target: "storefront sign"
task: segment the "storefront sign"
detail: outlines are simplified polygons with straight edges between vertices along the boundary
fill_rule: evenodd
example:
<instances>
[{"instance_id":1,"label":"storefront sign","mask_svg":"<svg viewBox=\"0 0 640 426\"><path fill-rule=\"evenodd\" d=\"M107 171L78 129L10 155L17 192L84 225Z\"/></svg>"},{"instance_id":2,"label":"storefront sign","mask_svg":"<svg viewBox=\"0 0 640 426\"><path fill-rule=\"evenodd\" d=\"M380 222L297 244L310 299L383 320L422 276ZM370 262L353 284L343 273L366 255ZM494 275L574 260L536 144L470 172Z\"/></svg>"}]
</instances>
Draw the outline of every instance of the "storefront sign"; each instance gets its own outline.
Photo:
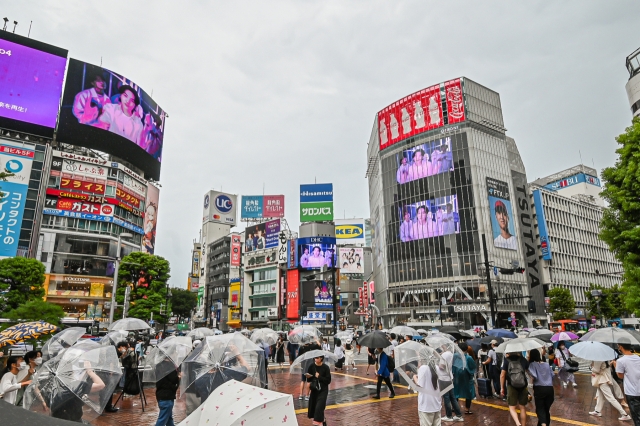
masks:
<instances>
[{"instance_id":1,"label":"storefront sign","mask_svg":"<svg viewBox=\"0 0 640 426\"><path fill-rule=\"evenodd\" d=\"M92 193L97 194L105 194L105 184L87 181L76 179L62 177L60 183L60 189L67 189L80 191Z\"/></svg>"}]
</instances>

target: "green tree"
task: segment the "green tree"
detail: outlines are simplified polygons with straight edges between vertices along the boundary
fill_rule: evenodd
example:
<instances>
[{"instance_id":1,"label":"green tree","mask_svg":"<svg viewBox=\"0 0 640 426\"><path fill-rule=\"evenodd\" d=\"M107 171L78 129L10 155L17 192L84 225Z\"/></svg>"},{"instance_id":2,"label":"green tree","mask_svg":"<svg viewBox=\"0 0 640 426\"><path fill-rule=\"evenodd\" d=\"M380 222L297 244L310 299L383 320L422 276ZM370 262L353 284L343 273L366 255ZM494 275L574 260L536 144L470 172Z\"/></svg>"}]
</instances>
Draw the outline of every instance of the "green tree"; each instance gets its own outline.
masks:
<instances>
[{"instance_id":1,"label":"green tree","mask_svg":"<svg viewBox=\"0 0 640 426\"><path fill-rule=\"evenodd\" d=\"M598 319L601 316L605 319L611 319L625 316L626 310L624 302L625 296L624 290L617 284L610 288L604 288L603 286L595 284L590 284L589 290L585 291L585 295L588 301L587 310L590 316L596 316ZM594 290L599 290L603 293L600 299L600 310L602 315L598 314L598 305L595 297L590 294Z\"/></svg>"},{"instance_id":2,"label":"green tree","mask_svg":"<svg viewBox=\"0 0 640 426\"><path fill-rule=\"evenodd\" d=\"M14 176L14 174L10 172L5 168L5 170L4 171L0 171L0 181L7 181L7 178ZM0 199L2 199L3 198L5 194L1 191L1 186L0 189Z\"/></svg>"},{"instance_id":3,"label":"green tree","mask_svg":"<svg viewBox=\"0 0 640 426\"><path fill-rule=\"evenodd\" d=\"M31 300L41 299L45 294L45 290L43 286L45 279L45 268L43 264L37 260L23 257L14 257L0 260L0 292L4 293L3 298L0 298L0 312L6 312L15 309Z\"/></svg>"},{"instance_id":4,"label":"green tree","mask_svg":"<svg viewBox=\"0 0 640 426\"><path fill-rule=\"evenodd\" d=\"M176 288L172 288L171 291L172 295L170 304L173 314L178 316L181 318L187 318L191 316L192 310L196 307L197 301L197 294L186 289Z\"/></svg>"},{"instance_id":5,"label":"green tree","mask_svg":"<svg viewBox=\"0 0 640 426\"><path fill-rule=\"evenodd\" d=\"M601 225L600 238L607 244L618 260L622 263L624 271L623 282L623 289L627 295L624 299L626 309L640 315L640 155L640 118L636 117L625 131L615 139L620 146L616 151L618 158L614 166L603 170L602 177L604 184L601 196L606 200L608 207L604 209Z\"/></svg>"},{"instance_id":6,"label":"green tree","mask_svg":"<svg viewBox=\"0 0 640 426\"><path fill-rule=\"evenodd\" d=\"M40 299L36 299L28 302L4 314L4 317L13 320L33 321L42 320L54 325L59 325L61 318L63 318L65 314L62 308L58 305L46 302Z\"/></svg>"},{"instance_id":7,"label":"green tree","mask_svg":"<svg viewBox=\"0 0 640 426\"><path fill-rule=\"evenodd\" d=\"M161 306L166 303L167 283L170 277L170 266L168 261L162 257L141 252L134 252L124 257L120 265L116 298L118 304L123 305L126 285L131 288L130 299L130 307L127 316L147 320L151 319L151 312L155 319L159 319ZM119 309L119 317L122 318L122 311Z\"/></svg>"},{"instance_id":8,"label":"green tree","mask_svg":"<svg viewBox=\"0 0 640 426\"><path fill-rule=\"evenodd\" d=\"M549 312L550 311L554 320L569 319L575 315L575 301L569 290L563 288L557 287L548 291L546 296L550 298Z\"/></svg>"}]
</instances>

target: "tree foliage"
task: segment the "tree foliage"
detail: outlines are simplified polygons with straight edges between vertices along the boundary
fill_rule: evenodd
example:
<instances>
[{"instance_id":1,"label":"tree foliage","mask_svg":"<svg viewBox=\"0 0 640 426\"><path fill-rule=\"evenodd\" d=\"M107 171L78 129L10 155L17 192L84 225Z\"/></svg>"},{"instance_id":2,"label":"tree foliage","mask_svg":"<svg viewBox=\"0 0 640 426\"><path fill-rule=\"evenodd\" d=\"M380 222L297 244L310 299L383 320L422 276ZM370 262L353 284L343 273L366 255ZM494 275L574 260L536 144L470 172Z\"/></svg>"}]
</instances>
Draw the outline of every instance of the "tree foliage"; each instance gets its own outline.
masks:
<instances>
[{"instance_id":1,"label":"tree foliage","mask_svg":"<svg viewBox=\"0 0 640 426\"><path fill-rule=\"evenodd\" d=\"M610 288L606 288L600 285L594 284L590 284L590 289L584 292L588 302L587 309L589 316L596 316L596 318L611 319L625 316L626 310L624 302L625 296L623 290L618 284ZM598 304L594 296L590 295L592 290L599 290L603 293L600 299L600 308L601 314L598 313Z\"/></svg>"},{"instance_id":2,"label":"tree foliage","mask_svg":"<svg viewBox=\"0 0 640 426\"><path fill-rule=\"evenodd\" d=\"M14 176L14 174L10 172L5 168L5 170L4 171L0 170L0 181L7 181L8 178ZM2 199L5 195L1 190L1 186L0 188L0 199Z\"/></svg>"},{"instance_id":3,"label":"tree foliage","mask_svg":"<svg viewBox=\"0 0 640 426\"><path fill-rule=\"evenodd\" d=\"M549 310L552 315L554 320L569 319L575 315L575 301L569 290L563 288L557 287L547 291L547 296L550 300Z\"/></svg>"},{"instance_id":4,"label":"tree foliage","mask_svg":"<svg viewBox=\"0 0 640 426\"><path fill-rule=\"evenodd\" d=\"M636 117L632 120L632 125L616 138L619 147L616 151L618 158L614 166L603 170L602 177L604 184L601 194L609 206L604 210L601 226L600 238L607 243L610 249L623 266L624 272L623 288L626 292L625 303L628 310L640 315L640 118Z\"/></svg>"},{"instance_id":5,"label":"tree foliage","mask_svg":"<svg viewBox=\"0 0 640 426\"><path fill-rule=\"evenodd\" d=\"M63 318L65 314L62 308L58 305L46 302L40 299L32 300L2 315L5 317L12 320L35 321L42 320L54 325L59 325L61 318Z\"/></svg>"},{"instance_id":6,"label":"tree foliage","mask_svg":"<svg viewBox=\"0 0 640 426\"><path fill-rule=\"evenodd\" d=\"M187 318L191 316L192 310L196 307L197 301L197 294L186 289L176 288L172 288L171 291L172 295L171 300L171 307L173 314L178 316L182 318Z\"/></svg>"},{"instance_id":7,"label":"tree foliage","mask_svg":"<svg viewBox=\"0 0 640 426\"><path fill-rule=\"evenodd\" d=\"M17 308L21 305L33 300L42 299L45 293L43 286L45 279L45 268L43 264L37 260L23 257L14 257L0 260L0 312L5 312Z\"/></svg>"},{"instance_id":8,"label":"tree foliage","mask_svg":"<svg viewBox=\"0 0 640 426\"><path fill-rule=\"evenodd\" d=\"M120 265L116 298L118 304L123 304L125 295L125 286L131 287L130 299L130 307L127 316L147 320L151 319L151 312L155 318L161 319L160 314L161 305L166 304L167 284L170 277L170 266L168 261L162 257L141 252L134 252L124 257ZM122 310L119 310L119 317L122 318Z\"/></svg>"}]
</instances>

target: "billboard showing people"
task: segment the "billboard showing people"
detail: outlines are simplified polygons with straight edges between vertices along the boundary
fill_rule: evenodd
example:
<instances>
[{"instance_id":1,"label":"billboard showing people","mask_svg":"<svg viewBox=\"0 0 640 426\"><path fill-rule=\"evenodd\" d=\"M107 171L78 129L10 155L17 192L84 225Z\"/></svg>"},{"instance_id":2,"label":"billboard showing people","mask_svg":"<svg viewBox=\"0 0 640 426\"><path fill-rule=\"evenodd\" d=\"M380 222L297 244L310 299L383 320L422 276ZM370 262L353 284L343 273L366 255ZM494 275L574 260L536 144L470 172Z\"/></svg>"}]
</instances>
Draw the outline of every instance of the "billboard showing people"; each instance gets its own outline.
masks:
<instances>
[{"instance_id":1,"label":"billboard showing people","mask_svg":"<svg viewBox=\"0 0 640 426\"><path fill-rule=\"evenodd\" d=\"M454 167L453 162L453 157L451 149L451 138L448 137L430 142L420 144L396 154L396 179L399 184L402 184L426 177L446 172L453 171Z\"/></svg>"},{"instance_id":2,"label":"billboard showing people","mask_svg":"<svg viewBox=\"0 0 640 426\"><path fill-rule=\"evenodd\" d=\"M401 241L405 242L446 235L456 234L460 232L460 219L458 209L458 202L456 194L449 196L426 200L413 204L401 206L399 212L402 219L399 229L399 236Z\"/></svg>"},{"instance_id":3,"label":"billboard showing people","mask_svg":"<svg viewBox=\"0 0 640 426\"><path fill-rule=\"evenodd\" d=\"M77 145L98 149L108 153L116 154L142 169L154 179L158 179L161 161L166 114L149 95L131 80L108 69L71 59L69 63L57 135L59 140Z\"/></svg>"},{"instance_id":4,"label":"billboard showing people","mask_svg":"<svg viewBox=\"0 0 640 426\"><path fill-rule=\"evenodd\" d=\"M280 231L280 219L273 220L245 228L245 252L257 251L277 247L278 245L278 235Z\"/></svg>"},{"instance_id":5,"label":"billboard showing people","mask_svg":"<svg viewBox=\"0 0 640 426\"><path fill-rule=\"evenodd\" d=\"M349 248L345 247L341 247L339 250L339 262L338 267L340 268L340 272L346 274L363 274L363 248L359 247L355 247Z\"/></svg>"},{"instance_id":6,"label":"billboard showing people","mask_svg":"<svg viewBox=\"0 0 640 426\"><path fill-rule=\"evenodd\" d=\"M315 308L331 308L333 305L333 285L325 281L316 281L314 289L315 299Z\"/></svg>"},{"instance_id":7,"label":"billboard showing people","mask_svg":"<svg viewBox=\"0 0 640 426\"><path fill-rule=\"evenodd\" d=\"M152 184L149 184L147 188L147 194L145 202L145 212L143 230L144 228L143 243L143 251L149 254L154 254L155 248L156 231L159 199L159 189Z\"/></svg>"},{"instance_id":8,"label":"billboard showing people","mask_svg":"<svg viewBox=\"0 0 640 426\"><path fill-rule=\"evenodd\" d=\"M307 238L298 238L298 245L299 267L305 269L320 269L324 266L331 268L335 266L336 262L336 243L335 238L327 237L311 237Z\"/></svg>"},{"instance_id":9,"label":"billboard showing people","mask_svg":"<svg viewBox=\"0 0 640 426\"><path fill-rule=\"evenodd\" d=\"M489 205L491 212L491 221L494 243L494 247L512 250L517 250L517 241L515 233L509 188L506 182L488 177L486 179Z\"/></svg>"}]
</instances>

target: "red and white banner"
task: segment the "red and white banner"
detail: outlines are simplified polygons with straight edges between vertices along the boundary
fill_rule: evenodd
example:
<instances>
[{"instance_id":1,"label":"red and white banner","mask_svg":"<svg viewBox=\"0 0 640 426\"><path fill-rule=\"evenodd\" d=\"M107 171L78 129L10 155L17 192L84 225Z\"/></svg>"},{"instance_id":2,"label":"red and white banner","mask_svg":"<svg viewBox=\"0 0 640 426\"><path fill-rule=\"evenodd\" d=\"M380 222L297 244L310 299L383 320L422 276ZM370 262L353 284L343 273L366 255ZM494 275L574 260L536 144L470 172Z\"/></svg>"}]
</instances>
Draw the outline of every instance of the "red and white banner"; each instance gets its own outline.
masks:
<instances>
[{"instance_id":1,"label":"red and white banner","mask_svg":"<svg viewBox=\"0 0 640 426\"><path fill-rule=\"evenodd\" d=\"M359 298L359 307L358 311L363 312L364 312L364 303L363 292L363 288L361 287L358 288Z\"/></svg>"},{"instance_id":2,"label":"red and white banner","mask_svg":"<svg viewBox=\"0 0 640 426\"><path fill-rule=\"evenodd\" d=\"M375 286L374 281L370 281L369 284L369 294L370 302L371 304L375 304Z\"/></svg>"},{"instance_id":3,"label":"red and white banner","mask_svg":"<svg viewBox=\"0 0 640 426\"><path fill-rule=\"evenodd\" d=\"M296 268L296 270L288 270L287 273L287 319L297 320L299 317L299 272Z\"/></svg>"},{"instance_id":4,"label":"red and white banner","mask_svg":"<svg viewBox=\"0 0 640 426\"><path fill-rule=\"evenodd\" d=\"M97 195L86 194L69 191L65 191L53 188L46 188L46 194L55 196L61 198L67 198L101 204L106 202L107 199L105 197Z\"/></svg>"},{"instance_id":5,"label":"red and white banner","mask_svg":"<svg viewBox=\"0 0 640 426\"><path fill-rule=\"evenodd\" d=\"M460 79L453 79L455 80L448 81L444 83L447 108L448 124L452 124L464 121L466 119L465 115L464 98Z\"/></svg>"},{"instance_id":6,"label":"red and white banner","mask_svg":"<svg viewBox=\"0 0 640 426\"><path fill-rule=\"evenodd\" d=\"M118 184L118 188L116 188L116 199L120 200L128 204L139 210L142 199L128 190L122 188L124 188L122 184Z\"/></svg>"},{"instance_id":7,"label":"red and white banner","mask_svg":"<svg viewBox=\"0 0 640 426\"><path fill-rule=\"evenodd\" d=\"M378 113L378 119L380 146L380 151L411 136L443 126L443 115L440 90L440 84L422 90L406 97L386 107Z\"/></svg>"},{"instance_id":8,"label":"red and white banner","mask_svg":"<svg viewBox=\"0 0 640 426\"><path fill-rule=\"evenodd\" d=\"M369 304L368 283L365 281L364 280L363 287L363 296L362 296L364 304L362 305L364 309L367 309Z\"/></svg>"},{"instance_id":9,"label":"red and white banner","mask_svg":"<svg viewBox=\"0 0 640 426\"><path fill-rule=\"evenodd\" d=\"M231 247L230 266L240 266L241 262L241 238L240 234L231 234Z\"/></svg>"},{"instance_id":10,"label":"red and white banner","mask_svg":"<svg viewBox=\"0 0 640 426\"><path fill-rule=\"evenodd\" d=\"M113 206L106 204L100 204L71 199L62 198L57 201L56 208L60 210L99 215L104 216L113 216L114 210Z\"/></svg>"},{"instance_id":11,"label":"red and white banner","mask_svg":"<svg viewBox=\"0 0 640 426\"><path fill-rule=\"evenodd\" d=\"M82 191L101 195L105 193L105 182L96 182L69 178L65 177L61 177L60 184L60 189L66 189Z\"/></svg>"}]
</instances>

